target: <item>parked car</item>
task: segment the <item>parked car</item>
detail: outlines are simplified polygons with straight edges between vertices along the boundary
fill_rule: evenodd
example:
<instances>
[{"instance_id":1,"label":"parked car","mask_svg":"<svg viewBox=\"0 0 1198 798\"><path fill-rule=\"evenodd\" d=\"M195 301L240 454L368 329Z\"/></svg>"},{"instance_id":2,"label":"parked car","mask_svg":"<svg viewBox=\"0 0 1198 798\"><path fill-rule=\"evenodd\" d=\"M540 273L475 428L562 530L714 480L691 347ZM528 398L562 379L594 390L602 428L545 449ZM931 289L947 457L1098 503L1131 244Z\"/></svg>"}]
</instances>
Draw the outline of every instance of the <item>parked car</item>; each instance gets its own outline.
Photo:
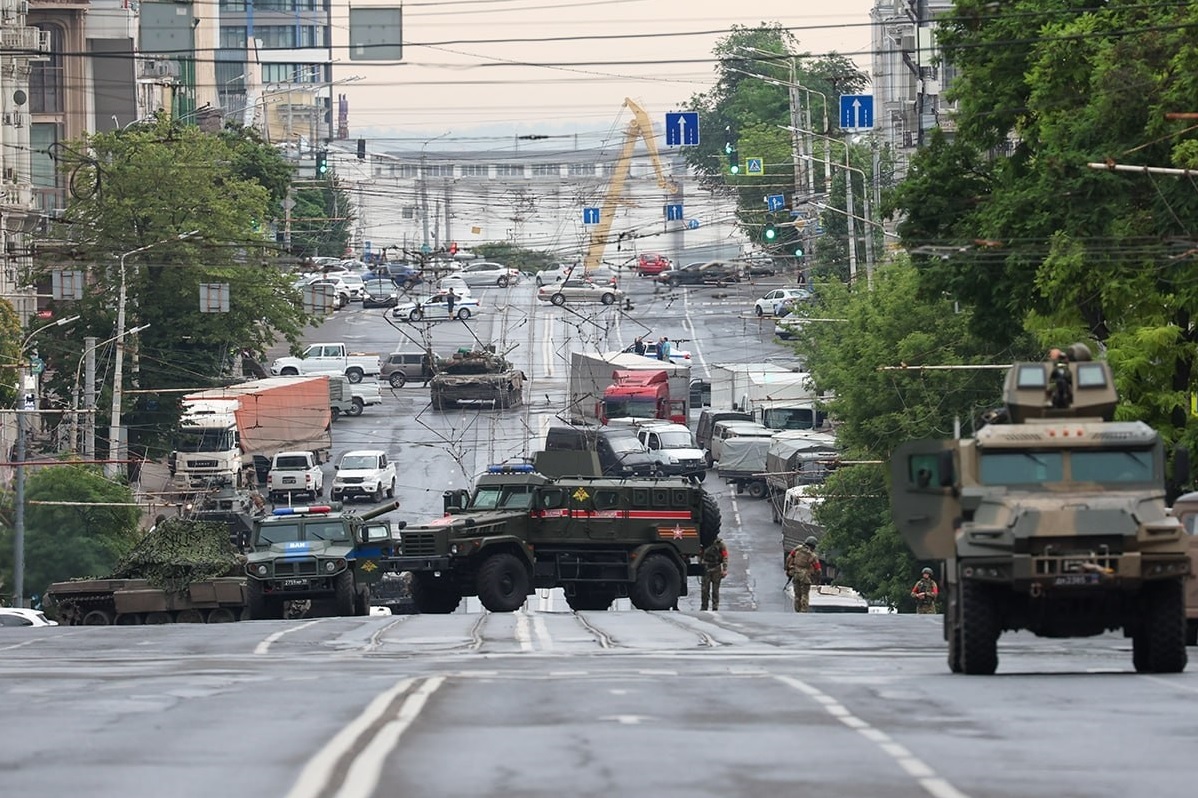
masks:
<instances>
[{"instance_id":1,"label":"parked car","mask_svg":"<svg viewBox=\"0 0 1198 798\"><path fill-rule=\"evenodd\" d=\"M358 273L346 273L338 277L350 291L349 301L363 301L364 297L364 280Z\"/></svg>"},{"instance_id":2,"label":"parked car","mask_svg":"<svg viewBox=\"0 0 1198 798\"><path fill-rule=\"evenodd\" d=\"M804 288L783 288L770 291L764 296L755 302L755 314L760 317L767 314L779 316L788 311L790 303L809 300L812 293Z\"/></svg>"},{"instance_id":3,"label":"parked car","mask_svg":"<svg viewBox=\"0 0 1198 798\"><path fill-rule=\"evenodd\" d=\"M374 277L363 282L363 308L392 307L398 302L398 290L393 281L384 278Z\"/></svg>"},{"instance_id":4,"label":"parked car","mask_svg":"<svg viewBox=\"0 0 1198 798\"><path fill-rule=\"evenodd\" d=\"M559 306L564 305L568 301L572 303L597 302L606 305L610 305L624 297L624 292L609 285L603 285L580 279L569 279L557 284L544 285L538 289L537 298L543 301L548 301Z\"/></svg>"},{"instance_id":5,"label":"parked car","mask_svg":"<svg viewBox=\"0 0 1198 798\"><path fill-rule=\"evenodd\" d=\"M330 498L334 501L347 501L351 499L358 498L379 503L385 497L394 498L397 478L395 464L383 450L354 450L345 453L335 468L335 474L330 492Z\"/></svg>"},{"instance_id":6,"label":"parked car","mask_svg":"<svg viewBox=\"0 0 1198 798\"><path fill-rule=\"evenodd\" d=\"M307 285L313 287L321 285L326 285L330 286L335 296L340 297L341 305L344 306L352 299L353 291L346 282L339 277L333 276L322 276L307 283Z\"/></svg>"},{"instance_id":7,"label":"parked car","mask_svg":"<svg viewBox=\"0 0 1198 798\"><path fill-rule=\"evenodd\" d=\"M441 278L438 282L438 289L442 291L446 291L452 288L458 296L467 296L471 295L470 286L457 274L452 274Z\"/></svg>"},{"instance_id":8,"label":"parked car","mask_svg":"<svg viewBox=\"0 0 1198 798\"><path fill-rule=\"evenodd\" d=\"M782 340L790 340L794 338L801 320L790 312L786 312L777 319L774 332L777 337Z\"/></svg>"},{"instance_id":9,"label":"parked car","mask_svg":"<svg viewBox=\"0 0 1198 798\"><path fill-rule=\"evenodd\" d=\"M428 382L433 375L429 354L422 352L396 352L388 355L384 360L381 367L380 380L386 381L393 388L400 388L410 381L417 381Z\"/></svg>"},{"instance_id":10,"label":"parked car","mask_svg":"<svg viewBox=\"0 0 1198 798\"><path fill-rule=\"evenodd\" d=\"M639 276L654 276L670 269L672 264L670 260L664 256L656 253L643 253L638 257L635 269Z\"/></svg>"},{"instance_id":11,"label":"parked car","mask_svg":"<svg viewBox=\"0 0 1198 798\"><path fill-rule=\"evenodd\" d=\"M540 287L548 284L559 283L569 278L572 273L577 269L581 274L582 268L580 264L572 263L560 263L548 269L545 269L537 272L534 278L537 286Z\"/></svg>"},{"instance_id":12,"label":"parked car","mask_svg":"<svg viewBox=\"0 0 1198 798\"><path fill-rule=\"evenodd\" d=\"M398 303L391 311L392 316L414 322L423 320L450 319L466 320L477 314L480 308L479 300L471 296L456 296L451 317L448 305L448 291L444 291L415 302Z\"/></svg>"},{"instance_id":13,"label":"parked car","mask_svg":"<svg viewBox=\"0 0 1198 798\"><path fill-rule=\"evenodd\" d=\"M42 611L22 608L0 607L0 627L34 627L57 626L57 622L49 619Z\"/></svg>"},{"instance_id":14,"label":"parked car","mask_svg":"<svg viewBox=\"0 0 1198 798\"><path fill-rule=\"evenodd\" d=\"M745 256L737 261L748 276L774 276L777 272L777 267L773 257L764 253L756 253Z\"/></svg>"},{"instance_id":15,"label":"parked car","mask_svg":"<svg viewBox=\"0 0 1198 798\"><path fill-rule=\"evenodd\" d=\"M376 275L390 278L398 288L405 288L422 283L423 277L421 270L415 266L402 262L394 261L376 265L373 270Z\"/></svg>"},{"instance_id":16,"label":"parked car","mask_svg":"<svg viewBox=\"0 0 1198 798\"><path fill-rule=\"evenodd\" d=\"M690 352L678 347L671 341L670 356L671 362L689 362L692 356ZM657 359L658 352L657 341L646 342L646 349L644 355L650 358ZM622 350L625 353L635 353L635 343Z\"/></svg>"},{"instance_id":17,"label":"parked car","mask_svg":"<svg viewBox=\"0 0 1198 798\"><path fill-rule=\"evenodd\" d=\"M712 285L723 286L740 280L740 273L735 264L723 261L711 261L690 263L678 269L671 269L660 273L654 279L673 288L683 285Z\"/></svg>"},{"instance_id":18,"label":"parked car","mask_svg":"<svg viewBox=\"0 0 1198 798\"><path fill-rule=\"evenodd\" d=\"M497 286L502 288L517 284L520 279L521 273L517 269L508 267L502 264L484 261L467 265L457 274L469 287Z\"/></svg>"}]
</instances>

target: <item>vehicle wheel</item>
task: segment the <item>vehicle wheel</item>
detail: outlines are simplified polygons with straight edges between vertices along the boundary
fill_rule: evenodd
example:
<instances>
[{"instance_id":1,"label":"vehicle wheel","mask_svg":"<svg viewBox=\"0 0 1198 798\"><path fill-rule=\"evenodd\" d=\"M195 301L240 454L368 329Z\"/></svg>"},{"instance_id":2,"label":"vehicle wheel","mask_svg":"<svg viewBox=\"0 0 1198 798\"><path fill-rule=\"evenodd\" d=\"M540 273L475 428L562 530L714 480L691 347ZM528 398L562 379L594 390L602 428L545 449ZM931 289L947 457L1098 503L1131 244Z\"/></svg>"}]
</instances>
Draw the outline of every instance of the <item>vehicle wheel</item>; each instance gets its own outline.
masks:
<instances>
[{"instance_id":1,"label":"vehicle wheel","mask_svg":"<svg viewBox=\"0 0 1198 798\"><path fill-rule=\"evenodd\" d=\"M952 597L954 588L950 585L946 585L945 591L946 601L946 607L944 615L945 631L948 644L948 665L952 673L962 673L962 653L960 625L956 615L956 604Z\"/></svg>"},{"instance_id":2,"label":"vehicle wheel","mask_svg":"<svg viewBox=\"0 0 1198 798\"><path fill-rule=\"evenodd\" d=\"M649 556L641 565L631 589L631 601L635 608L648 611L670 610L680 596L682 578L677 567L666 556L658 554Z\"/></svg>"},{"instance_id":3,"label":"vehicle wheel","mask_svg":"<svg viewBox=\"0 0 1198 798\"><path fill-rule=\"evenodd\" d=\"M339 418L340 414L340 409L337 407L331 407L331 417L334 422Z\"/></svg>"},{"instance_id":4,"label":"vehicle wheel","mask_svg":"<svg viewBox=\"0 0 1198 798\"><path fill-rule=\"evenodd\" d=\"M355 614L359 616L367 616L370 614L371 602L371 598L369 586L363 585L357 593L355 601Z\"/></svg>"},{"instance_id":5,"label":"vehicle wheel","mask_svg":"<svg viewBox=\"0 0 1198 798\"><path fill-rule=\"evenodd\" d=\"M610 293L604 293L601 298L601 303L605 305L610 305L614 303L615 299L614 294Z\"/></svg>"},{"instance_id":6,"label":"vehicle wheel","mask_svg":"<svg viewBox=\"0 0 1198 798\"><path fill-rule=\"evenodd\" d=\"M347 569L335 577L334 584L334 610L336 615L343 617L348 617L356 614L355 610L357 602L353 571Z\"/></svg>"},{"instance_id":7,"label":"vehicle wheel","mask_svg":"<svg viewBox=\"0 0 1198 798\"><path fill-rule=\"evenodd\" d=\"M115 615L110 611L106 609L93 609L84 615L82 621L82 625L89 626L104 626L112 624Z\"/></svg>"},{"instance_id":8,"label":"vehicle wheel","mask_svg":"<svg viewBox=\"0 0 1198 798\"><path fill-rule=\"evenodd\" d=\"M498 287L503 288L508 287L510 282L508 277L504 276L498 277L497 283Z\"/></svg>"},{"instance_id":9,"label":"vehicle wheel","mask_svg":"<svg viewBox=\"0 0 1198 798\"><path fill-rule=\"evenodd\" d=\"M347 370L345 375L349 382L353 384L358 384L362 382L364 375L361 369L356 368L352 368Z\"/></svg>"},{"instance_id":10,"label":"vehicle wheel","mask_svg":"<svg viewBox=\"0 0 1198 798\"><path fill-rule=\"evenodd\" d=\"M178 612L175 619L176 623L205 623L205 618L203 611L198 609L185 609Z\"/></svg>"},{"instance_id":11,"label":"vehicle wheel","mask_svg":"<svg viewBox=\"0 0 1198 798\"><path fill-rule=\"evenodd\" d=\"M575 611L607 611L616 597L614 589L592 586L577 586L573 596L567 595L566 600L569 607Z\"/></svg>"},{"instance_id":12,"label":"vehicle wheel","mask_svg":"<svg viewBox=\"0 0 1198 798\"><path fill-rule=\"evenodd\" d=\"M990 675L996 671L998 662L997 643L1000 632L997 610L992 592L987 585L974 581L966 580L961 583L961 621L959 629L961 648L961 660L962 672L973 675Z\"/></svg>"},{"instance_id":13,"label":"vehicle wheel","mask_svg":"<svg viewBox=\"0 0 1198 798\"><path fill-rule=\"evenodd\" d=\"M1142 619L1142 633L1147 639L1147 666L1151 673L1177 673L1183 671L1187 663L1186 637L1185 599L1183 582L1179 580L1169 580L1145 587L1144 615Z\"/></svg>"},{"instance_id":14,"label":"vehicle wheel","mask_svg":"<svg viewBox=\"0 0 1198 798\"><path fill-rule=\"evenodd\" d=\"M207 623L211 624L216 623L228 623L237 621L237 617L231 609L223 607L220 607L210 610L207 616Z\"/></svg>"},{"instance_id":15,"label":"vehicle wheel","mask_svg":"<svg viewBox=\"0 0 1198 798\"><path fill-rule=\"evenodd\" d=\"M246 586L247 608L250 620L258 620L273 619L281 617L281 603L277 603L266 597L264 590L264 583L259 580L251 578L247 580Z\"/></svg>"},{"instance_id":16,"label":"vehicle wheel","mask_svg":"<svg viewBox=\"0 0 1198 798\"><path fill-rule=\"evenodd\" d=\"M154 611L146 614L144 621L146 625L157 625L168 624L172 622L170 613L163 611Z\"/></svg>"},{"instance_id":17,"label":"vehicle wheel","mask_svg":"<svg viewBox=\"0 0 1198 798\"><path fill-rule=\"evenodd\" d=\"M424 315L421 309L415 308L409 312L408 316L408 320L414 322L422 320Z\"/></svg>"},{"instance_id":18,"label":"vehicle wheel","mask_svg":"<svg viewBox=\"0 0 1198 798\"><path fill-rule=\"evenodd\" d=\"M1141 629L1136 632L1132 635L1132 652L1133 666L1136 672L1143 673L1150 672L1150 640L1147 634Z\"/></svg>"},{"instance_id":19,"label":"vehicle wheel","mask_svg":"<svg viewBox=\"0 0 1198 798\"><path fill-rule=\"evenodd\" d=\"M371 496L372 501L377 504L381 502L384 496L384 489L381 482L380 482Z\"/></svg>"},{"instance_id":20,"label":"vehicle wheel","mask_svg":"<svg viewBox=\"0 0 1198 798\"><path fill-rule=\"evenodd\" d=\"M536 284L538 288L543 287L544 283L541 277L538 276L534 279L536 279Z\"/></svg>"},{"instance_id":21,"label":"vehicle wheel","mask_svg":"<svg viewBox=\"0 0 1198 798\"><path fill-rule=\"evenodd\" d=\"M755 480L748 483L747 488L747 492L751 498L758 499L762 499L766 497L767 493L767 487L765 483L759 480Z\"/></svg>"},{"instance_id":22,"label":"vehicle wheel","mask_svg":"<svg viewBox=\"0 0 1198 798\"><path fill-rule=\"evenodd\" d=\"M556 306L561 306L565 304L566 298L561 292L551 295L551 303Z\"/></svg>"},{"instance_id":23,"label":"vehicle wheel","mask_svg":"<svg viewBox=\"0 0 1198 798\"><path fill-rule=\"evenodd\" d=\"M406 376L401 372L395 372L388 376L388 381L391 387L396 389L404 387L406 383Z\"/></svg>"},{"instance_id":24,"label":"vehicle wheel","mask_svg":"<svg viewBox=\"0 0 1198 798\"><path fill-rule=\"evenodd\" d=\"M1187 622L1186 640L1187 646L1198 646L1198 621Z\"/></svg>"},{"instance_id":25,"label":"vehicle wheel","mask_svg":"<svg viewBox=\"0 0 1198 798\"><path fill-rule=\"evenodd\" d=\"M721 519L721 512L714 496L703 490L700 519L700 544L705 547L711 544L720 535Z\"/></svg>"},{"instance_id":26,"label":"vehicle wheel","mask_svg":"<svg viewBox=\"0 0 1198 798\"><path fill-rule=\"evenodd\" d=\"M668 287L672 288L676 288L680 286L680 281L676 278L670 278L667 282Z\"/></svg>"},{"instance_id":27,"label":"vehicle wheel","mask_svg":"<svg viewBox=\"0 0 1198 798\"><path fill-rule=\"evenodd\" d=\"M140 625L144 623L144 617L138 613L120 613L115 616L114 624L119 626L136 625Z\"/></svg>"},{"instance_id":28,"label":"vehicle wheel","mask_svg":"<svg viewBox=\"0 0 1198 798\"><path fill-rule=\"evenodd\" d=\"M499 553L488 558L479 570L477 578L477 591L480 601L484 607L492 612L514 612L524 604L530 592L530 579L528 571L523 562L513 554Z\"/></svg>"},{"instance_id":29,"label":"vehicle wheel","mask_svg":"<svg viewBox=\"0 0 1198 798\"><path fill-rule=\"evenodd\" d=\"M755 306L755 312L757 317L761 317L765 314L764 313L762 309L761 306L757 305L759 306Z\"/></svg>"},{"instance_id":30,"label":"vehicle wheel","mask_svg":"<svg viewBox=\"0 0 1198 798\"><path fill-rule=\"evenodd\" d=\"M435 578L430 572L412 573L411 590L413 602L418 612L428 614L448 614L454 612L461 602L461 594L449 584Z\"/></svg>"},{"instance_id":31,"label":"vehicle wheel","mask_svg":"<svg viewBox=\"0 0 1198 798\"><path fill-rule=\"evenodd\" d=\"M471 316L471 311L467 308L462 308L457 311L456 316L457 320L467 321Z\"/></svg>"},{"instance_id":32,"label":"vehicle wheel","mask_svg":"<svg viewBox=\"0 0 1198 798\"><path fill-rule=\"evenodd\" d=\"M396 483L394 479L390 481L390 485L386 493L386 497L392 499L395 497Z\"/></svg>"},{"instance_id":33,"label":"vehicle wheel","mask_svg":"<svg viewBox=\"0 0 1198 798\"><path fill-rule=\"evenodd\" d=\"M298 370L293 367L286 367L280 371L281 376L298 376Z\"/></svg>"},{"instance_id":34,"label":"vehicle wheel","mask_svg":"<svg viewBox=\"0 0 1198 798\"><path fill-rule=\"evenodd\" d=\"M347 413L350 417L357 417L362 415L364 408L364 401L360 398L356 397L352 399L351 408Z\"/></svg>"},{"instance_id":35,"label":"vehicle wheel","mask_svg":"<svg viewBox=\"0 0 1198 798\"><path fill-rule=\"evenodd\" d=\"M714 468L714 460L712 456L710 451L706 451L704 455L706 464L708 469Z\"/></svg>"}]
</instances>

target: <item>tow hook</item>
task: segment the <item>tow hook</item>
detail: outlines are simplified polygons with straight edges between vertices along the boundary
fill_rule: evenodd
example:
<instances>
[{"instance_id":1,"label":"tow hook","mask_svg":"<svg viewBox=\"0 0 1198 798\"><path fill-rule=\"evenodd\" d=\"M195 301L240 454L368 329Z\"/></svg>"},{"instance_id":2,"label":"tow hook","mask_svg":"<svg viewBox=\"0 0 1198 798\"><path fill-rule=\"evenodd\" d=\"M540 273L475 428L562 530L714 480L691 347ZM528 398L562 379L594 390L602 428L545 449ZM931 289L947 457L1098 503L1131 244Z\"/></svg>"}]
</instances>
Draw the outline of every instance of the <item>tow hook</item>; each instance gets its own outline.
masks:
<instances>
[{"instance_id":1,"label":"tow hook","mask_svg":"<svg viewBox=\"0 0 1198 798\"><path fill-rule=\"evenodd\" d=\"M1042 594L1042 587L1040 583L1036 582L1030 585L1029 589L1029 593L1030 597L1035 598L1039 598Z\"/></svg>"}]
</instances>

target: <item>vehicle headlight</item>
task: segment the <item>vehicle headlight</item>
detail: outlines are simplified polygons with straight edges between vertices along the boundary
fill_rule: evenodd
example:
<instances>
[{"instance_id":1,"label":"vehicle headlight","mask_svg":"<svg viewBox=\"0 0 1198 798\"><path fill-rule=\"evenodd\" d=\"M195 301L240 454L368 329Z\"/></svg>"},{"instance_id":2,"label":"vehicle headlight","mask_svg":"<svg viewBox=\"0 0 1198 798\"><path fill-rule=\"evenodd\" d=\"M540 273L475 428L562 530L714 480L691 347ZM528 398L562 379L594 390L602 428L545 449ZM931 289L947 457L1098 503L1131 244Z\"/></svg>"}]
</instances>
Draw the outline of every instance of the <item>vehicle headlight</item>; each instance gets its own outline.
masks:
<instances>
[{"instance_id":1,"label":"vehicle headlight","mask_svg":"<svg viewBox=\"0 0 1198 798\"><path fill-rule=\"evenodd\" d=\"M449 548L450 554L455 556L458 555L460 550L458 544L454 543Z\"/></svg>"},{"instance_id":2,"label":"vehicle headlight","mask_svg":"<svg viewBox=\"0 0 1198 798\"><path fill-rule=\"evenodd\" d=\"M269 571L268 565L264 564L258 564L255 569L257 575L265 577Z\"/></svg>"},{"instance_id":3,"label":"vehicle headlight","mask_svg":"<svg viewBox=\"0 0 1198 798\"><path fill-rule=\"evenodd\" d=\"M336 561L330 560L325 562L325 568L326 572L331 573L335 571L337 567Z\"/></svg>"}]
</instances>

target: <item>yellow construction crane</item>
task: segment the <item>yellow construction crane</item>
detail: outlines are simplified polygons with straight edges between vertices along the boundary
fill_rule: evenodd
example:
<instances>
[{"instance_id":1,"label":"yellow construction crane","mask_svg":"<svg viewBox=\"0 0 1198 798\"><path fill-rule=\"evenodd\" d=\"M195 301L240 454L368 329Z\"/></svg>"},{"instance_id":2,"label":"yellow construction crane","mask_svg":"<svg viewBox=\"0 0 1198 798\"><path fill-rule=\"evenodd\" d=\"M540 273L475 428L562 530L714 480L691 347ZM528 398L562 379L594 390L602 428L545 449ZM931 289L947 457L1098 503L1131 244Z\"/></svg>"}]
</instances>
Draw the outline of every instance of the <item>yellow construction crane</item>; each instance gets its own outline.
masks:
<instances>
[{"instance_id":1,"label":"yellow construction crane","mask_svg":"<svg viewBox=\"0 0 1198 798\"><path fill-rule=\"evenodd\" d=\"M584 271L589 272L601 265L617 206L623 192L637 140L643 139L654 168L659 187L668 194L675 194L678 188L665 174L658 152L654 131L648 116L642 108L630 98L626 98L622 105L632 111L633 117L626 128L623 146L618 158L600 212L599 222L591 230L589 243L584 262Z\"/></svg>"}]
</instances>

